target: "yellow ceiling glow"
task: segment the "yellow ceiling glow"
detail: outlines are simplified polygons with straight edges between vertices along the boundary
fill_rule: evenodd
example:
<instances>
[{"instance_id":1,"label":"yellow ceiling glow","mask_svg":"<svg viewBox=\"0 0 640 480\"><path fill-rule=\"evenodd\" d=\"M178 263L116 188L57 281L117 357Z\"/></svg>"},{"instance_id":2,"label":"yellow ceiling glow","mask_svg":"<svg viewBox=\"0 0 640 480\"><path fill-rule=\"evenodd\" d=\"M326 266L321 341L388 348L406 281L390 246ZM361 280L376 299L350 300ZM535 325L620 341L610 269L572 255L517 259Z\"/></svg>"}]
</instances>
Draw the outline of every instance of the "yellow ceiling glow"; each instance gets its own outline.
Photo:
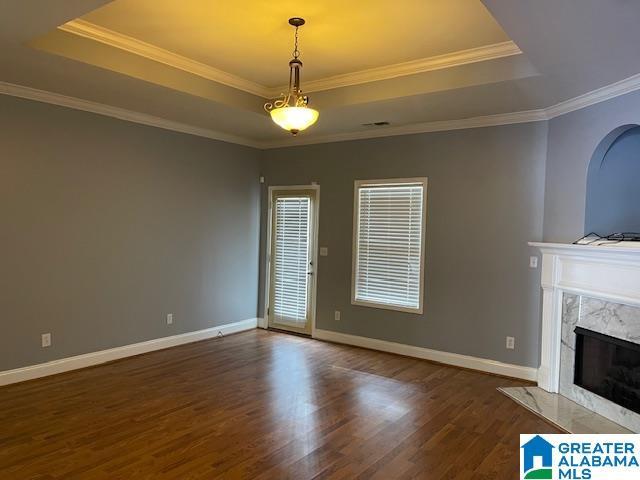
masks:
<instances>
[{"instance_id":1,"label":"yellow ceiling glow","mask_svg":"<svg viewBox=\"0 0 640 480\"><path fill-rule=\"evenodd\" d=\"M310 61L304 66L304 77L307 81L444 54L507 41L507 36L479 0L356 0L349 2L342 0L247 0L240 2L201 0L116 0L82 17L86 21L175 53L267 87L276 87L286 83L286 71L281 68L291 57L291 30L286 20L294 15L306 18L307 26L300 34L302 56Z\"/></svg>"}]
</instances>

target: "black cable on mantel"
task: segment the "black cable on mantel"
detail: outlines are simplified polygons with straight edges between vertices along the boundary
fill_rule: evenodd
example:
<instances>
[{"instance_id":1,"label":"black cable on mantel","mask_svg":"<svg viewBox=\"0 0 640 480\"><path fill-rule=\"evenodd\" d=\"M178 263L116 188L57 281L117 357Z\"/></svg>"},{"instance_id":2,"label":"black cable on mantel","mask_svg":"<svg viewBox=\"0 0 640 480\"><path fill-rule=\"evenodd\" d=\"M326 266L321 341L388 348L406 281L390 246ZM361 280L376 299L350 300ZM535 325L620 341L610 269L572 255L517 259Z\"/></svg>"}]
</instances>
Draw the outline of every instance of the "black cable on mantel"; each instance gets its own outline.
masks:
<instances>
[{"instance_id":1,"label":"black cable on mantel","mask_svg":"<svg viewBox=\"0 0 640 480\"><path fill-rule=\"evenodd\" d=\"M576 245L609 245L627 241L640 242L640 233L636 232L618 232L603 236L595 232L591 232L572 243Z\"/></svg>"}]
</instances>

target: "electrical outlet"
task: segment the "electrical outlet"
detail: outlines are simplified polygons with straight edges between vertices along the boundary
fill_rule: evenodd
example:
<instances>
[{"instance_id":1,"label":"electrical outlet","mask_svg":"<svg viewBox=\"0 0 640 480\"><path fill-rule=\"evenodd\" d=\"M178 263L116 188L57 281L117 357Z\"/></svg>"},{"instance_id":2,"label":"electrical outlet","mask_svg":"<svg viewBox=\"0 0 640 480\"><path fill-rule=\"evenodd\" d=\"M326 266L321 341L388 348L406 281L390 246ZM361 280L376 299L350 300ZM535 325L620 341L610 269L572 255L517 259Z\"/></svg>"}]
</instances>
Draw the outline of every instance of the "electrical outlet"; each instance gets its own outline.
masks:
<instances>
[{"instance_id":1,"label":"electrical outlet","mask_svg":"<svg viewBox=\"0 0 640 480\"><path fill-rule=\"evenodd\" d=\"M530 256L530 261L529 266L534 269L538 267L538 257L536 256Z\"/></svg>"},{"instance_id":2,"label":"electrical outlet","mask_svg":"<svg viewBox=\"0 0 640 480\"><path fill-rule=\"evenodd\" d=\"M41 344L43 348L50 347L52 343L51 334L52 333L46 333L41 335Z\"/></svg>"},{"instance_id":3,"label":"electrical outlet","mask_svg":"<svg viewBox=\"0 0 640 480\"><path fill-rule=\"evenodd\" d=\"M334 312L334 320L336 321L340 321L341 319L341 312L337 310L335 311Z\"/></svg>"},{"instance_id":4,"label":"electrical outlet","mask_svg":"<svg viewBox=\"0 0 640 480\"><path fill-rule=\"evenodd\" d=\"M166 323L169 325L173 324L173 314L171 313L166 315Z\"/></svg>"},{"instance_id":5,"label":"electrical outlet","mask_svg":"<svg viewBox=\"0 0 640 480\"><path fill-rule=\"evenodd\" d=\"M513 337L507 336L506 339L506 348L511 350L515 349L515 338Z\"/></svg>"}]
</instances>

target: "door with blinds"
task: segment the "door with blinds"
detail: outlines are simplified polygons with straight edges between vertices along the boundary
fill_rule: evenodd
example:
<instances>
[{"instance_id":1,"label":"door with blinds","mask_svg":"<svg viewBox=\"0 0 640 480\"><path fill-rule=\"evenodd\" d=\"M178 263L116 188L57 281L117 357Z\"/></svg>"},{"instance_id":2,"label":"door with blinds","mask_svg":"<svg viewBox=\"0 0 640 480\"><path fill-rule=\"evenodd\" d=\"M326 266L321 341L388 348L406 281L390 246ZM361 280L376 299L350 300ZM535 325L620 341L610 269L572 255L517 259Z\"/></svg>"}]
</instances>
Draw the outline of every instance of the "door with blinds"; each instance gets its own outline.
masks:
<instances>
[{"instance_id":1,"label":"door with blinds","mask_svg":"<svg viewBox=\"0 0 640 480\"><path fill-rule=\"evenodd\" d=\"M273 190L271 196L271 219L270 278L268 317L269 327L307 334L311 334L312 314L312 294L315 283L315 227L314 223L316 204L316 189Z\"/></svg>"}]
</instances>

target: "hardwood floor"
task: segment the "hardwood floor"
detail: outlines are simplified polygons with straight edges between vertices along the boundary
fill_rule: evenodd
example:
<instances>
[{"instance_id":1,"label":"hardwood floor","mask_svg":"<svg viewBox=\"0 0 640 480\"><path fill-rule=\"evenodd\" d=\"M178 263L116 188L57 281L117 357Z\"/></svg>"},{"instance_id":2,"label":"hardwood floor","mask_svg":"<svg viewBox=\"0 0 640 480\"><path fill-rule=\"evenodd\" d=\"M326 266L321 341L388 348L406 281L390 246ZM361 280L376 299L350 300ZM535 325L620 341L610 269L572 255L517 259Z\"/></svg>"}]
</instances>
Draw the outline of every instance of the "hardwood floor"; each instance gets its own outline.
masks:
<instances>
[{"instance_id":1,"label":"hardwood floor","mask_svg":"<svg viewBox=\"0 0 640 480\"><path fill-rule=\"evenodd\" d=\"M182 346L79 371L0 388L0 479L9 479L265 479L454 479L493 480L518 478L519 433L560 433L495 390L499 386L517 386L520 382L398 356L276 333L258 330Z\"/></svg>"}]
</instances>

